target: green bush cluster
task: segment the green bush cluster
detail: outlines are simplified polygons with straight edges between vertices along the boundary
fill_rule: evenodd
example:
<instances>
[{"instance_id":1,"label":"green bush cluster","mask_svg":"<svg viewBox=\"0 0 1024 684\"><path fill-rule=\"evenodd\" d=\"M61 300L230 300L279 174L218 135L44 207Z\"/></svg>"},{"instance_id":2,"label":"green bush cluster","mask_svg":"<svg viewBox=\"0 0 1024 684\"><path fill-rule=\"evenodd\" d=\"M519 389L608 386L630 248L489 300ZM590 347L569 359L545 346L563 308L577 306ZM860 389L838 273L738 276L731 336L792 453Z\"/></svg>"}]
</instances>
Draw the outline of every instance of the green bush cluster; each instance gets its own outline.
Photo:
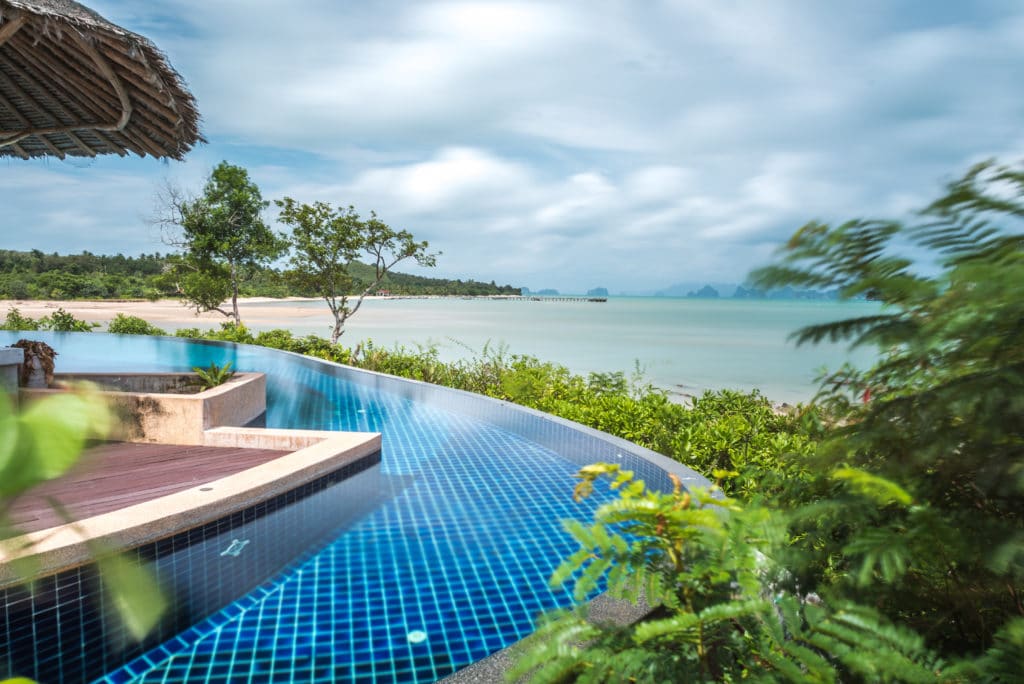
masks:
<instances>
[{"instance_id":1,"label":"green bush cluster","mask_svg":"<svg viewBox=\"0 0 1024 684\"><path fill-rule=\"evenodd\" d=\"M118 313L108 325L108 332L116 334L145 335L167 335L166 331L151 324L139 317Z\"/></svg>"},{"instance_id":2,"label":"green bush cluster","mask_svg":"<svg viewBox=\"0 0 1024 684\"><path fill-rule=\"evenodd\" d=\"M686 405L673 401L666 391L642 383L640 376L629 379L622 373L593 373L586 377L571 373L566 367L529 356L509 355L504 348L485 347L479 355L451 362L442 362L436 347L382 349L365 342L353 351L350 362L357 367L480 393L566 418L650 448L703 473L722 472L725 491L748 499L806 476L801 460L789 455L807 455L815 449L820 419L815 408L801 408L798 412L786 413L776 410L766 398L756 393L727 391L708 392Z\"/></svg>"},{"instance_id":3,"label":"green bush cluster","mask_svg":"<svg viewBox=\"0 0 1024 684\"><path fill-rule=\"evenodd\" d=\"M58 308L54 313L37 319L22 315L19 309L10 306L3 322L0 326L0 330L21 331L47 330L59 332L90 332L95 328L99 327L99 323L90 323L76 317L62 308Z\"/></svg>"},{"instance_id":4,"label":"green bush cluster","mask_svg":"<svg viewBox=\"0 0 1024 684\"><path fill-rule=\"evenodd\" d=\"M183 328L176 331L174 336L196 339L205 339L263 346L270 348L302 354L338 363L348 364L351 353L349 349L314 335L295 337L289 330L275 329L254 334L245 325L236 325L232 322L224 322L219 329L209 329L205 331L195 328Z\"/></svg>"}]
</instances>

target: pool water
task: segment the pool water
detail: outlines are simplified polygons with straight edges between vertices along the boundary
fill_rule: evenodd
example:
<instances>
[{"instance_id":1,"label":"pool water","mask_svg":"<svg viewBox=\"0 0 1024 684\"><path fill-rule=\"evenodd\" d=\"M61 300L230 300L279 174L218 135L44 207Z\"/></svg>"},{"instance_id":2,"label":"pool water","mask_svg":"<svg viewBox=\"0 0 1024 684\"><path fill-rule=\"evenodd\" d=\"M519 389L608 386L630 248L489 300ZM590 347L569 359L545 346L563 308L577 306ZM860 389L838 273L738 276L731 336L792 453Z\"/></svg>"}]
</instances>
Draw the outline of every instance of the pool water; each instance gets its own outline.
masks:
<instances>
[{"instance_id":1,"label":"pool water","mask_svg":"<svg viewBox=\"0 0 1024 684\"><path fill-rule=\"evenodd\" d=\"M585 459L587 444L556 454L533 416L519 417L519 409L497 407L497 402L381 377L262 348L99 334L60 335L32 333L58 349L58 372L107 370L168 371L231 361L236 369L268 373L267 427L373 431L382 433L382 462L371 471L338 484L330 495L371 500L373 506L338 530L331 540L307 552L261 586L146 655L105 676L105 682L197 682L281 681L432 682L530 634L543 611L572 604L571 587L549 588L549 575L575 547L560 522L568 518L589 519L595 507L612 496L603 488L583 504L572 502L573 475L581 462L604 460L617 449ZM464 407L486 401L486 411L509 411L508 420L486 421Z\"/></svg>"}]
</instances>

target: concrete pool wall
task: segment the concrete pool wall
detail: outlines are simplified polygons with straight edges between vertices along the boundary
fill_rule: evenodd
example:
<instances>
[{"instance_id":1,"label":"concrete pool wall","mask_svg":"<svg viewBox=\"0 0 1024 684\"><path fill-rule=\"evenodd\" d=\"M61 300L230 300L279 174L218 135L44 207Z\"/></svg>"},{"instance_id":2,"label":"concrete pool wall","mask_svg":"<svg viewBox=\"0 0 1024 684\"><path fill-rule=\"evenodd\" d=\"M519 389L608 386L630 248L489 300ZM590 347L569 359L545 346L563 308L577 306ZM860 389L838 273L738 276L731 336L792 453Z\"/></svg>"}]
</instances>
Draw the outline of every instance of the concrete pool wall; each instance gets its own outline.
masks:
<instances>
[{"instance_id":1,"label":"concrete pool wall","mask_svg":"<svg viewBox=\"0 0 1024 684\"><path fill-rule=\"evenodd\" d=\"M223 384L197 392L184 392L192 379L199 379L194 374L174 373L56 373L54 387L46 389L20 389L22 401L30 401L67 390L59 385L82 381L98 385L102 390L98 393L107 400L118 419L114 439L125 441L170 444L206 444L206 430L216 426L245 426L259 418L266 412L266 376L262 373L245 372L236 374Z\"/></svg>"}]
</instances>

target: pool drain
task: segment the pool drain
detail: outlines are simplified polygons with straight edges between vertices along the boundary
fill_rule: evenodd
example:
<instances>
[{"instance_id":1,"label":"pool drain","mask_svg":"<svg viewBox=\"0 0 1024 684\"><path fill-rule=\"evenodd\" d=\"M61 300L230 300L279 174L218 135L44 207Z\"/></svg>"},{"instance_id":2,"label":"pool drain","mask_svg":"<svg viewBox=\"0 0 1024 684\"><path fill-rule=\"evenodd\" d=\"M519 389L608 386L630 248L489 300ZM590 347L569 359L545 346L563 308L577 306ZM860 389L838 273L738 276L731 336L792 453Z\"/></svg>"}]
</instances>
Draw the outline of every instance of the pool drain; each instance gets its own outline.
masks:
<instances>
[{"instance_id":1,"label":"pool drain","mask_svg":"<svg viewBox=\"0 0 1024 684\"><path fill-rule=\"evenodd\" d=\"M415 630L408 633L407 638L408 642L412 644L418 644L424 642L427 638L427 634L423 631L419 630Z\"/></svg>"}]
</instances>

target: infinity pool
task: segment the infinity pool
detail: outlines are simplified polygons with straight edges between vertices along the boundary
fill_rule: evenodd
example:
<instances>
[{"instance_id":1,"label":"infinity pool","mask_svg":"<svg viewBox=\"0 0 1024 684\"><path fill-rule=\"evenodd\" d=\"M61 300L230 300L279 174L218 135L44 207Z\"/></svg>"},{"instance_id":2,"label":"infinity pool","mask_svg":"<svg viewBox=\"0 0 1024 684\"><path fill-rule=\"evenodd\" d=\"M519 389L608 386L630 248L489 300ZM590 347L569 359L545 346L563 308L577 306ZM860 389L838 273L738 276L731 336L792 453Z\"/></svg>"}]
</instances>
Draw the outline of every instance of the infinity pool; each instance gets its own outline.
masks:
<instances>
[{"instance_id":1,"label":"infinity pool","mask_svg":"<svg viewBox=\"0 0 1024 684\"><path fill-rule=\"evenodd\" d=\"M622 462L653 486L668 487L667 466L691 485L707 484L700 476L637 446L567 422L476 395L370 373L264 348L176 339L89 334L30 333L58 350L57 372L117 371L176 371L230 361L235 369L264 372L268 378L266 427L278 427L382 432L382 463L321 493L324 515L337 515L337 526L328 539L305 549L229 606L216 606L196 625L128 663L113 663L101 682L300 681L432 682L530 634L543 610L573 604L569 589L551 589L547 580L560 561L575 549L560 523L567 518L586 519L609 494L605 489L581 505L572 501L573 475L581 464L602 460ZM265 531L251 539L252 545L281 543L279 532ZM0 332L0 344L12 344L20 335ZM347 514L336 513L342 501Z\"/></svg>"}]
</instances>

